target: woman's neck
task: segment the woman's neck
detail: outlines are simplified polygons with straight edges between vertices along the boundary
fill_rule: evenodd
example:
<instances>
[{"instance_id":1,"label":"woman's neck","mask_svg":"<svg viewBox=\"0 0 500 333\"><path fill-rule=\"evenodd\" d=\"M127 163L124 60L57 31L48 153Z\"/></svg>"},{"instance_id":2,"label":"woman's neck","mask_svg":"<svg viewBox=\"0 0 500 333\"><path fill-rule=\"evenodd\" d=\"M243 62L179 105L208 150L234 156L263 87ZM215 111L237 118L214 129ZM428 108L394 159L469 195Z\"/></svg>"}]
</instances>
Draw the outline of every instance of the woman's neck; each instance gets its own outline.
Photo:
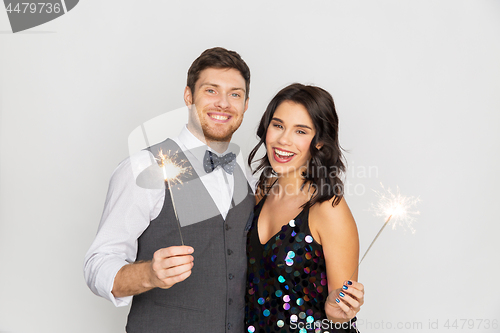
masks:
<instances>
[{"instance_id":1,"label":"woman's neck","mask_svg":"<svg viewBox=\"0 0 500 333\"><path fill-rule=\"evenodd\" d=\"M300 171L297 171L292 173L284 175L279 175L276 183L271 190L277 199L282 199L287 197L296 196L301 196L308 193L307 185L301 190L302 186L303 188L304 180Z\"/></svg>"}]
</instances>

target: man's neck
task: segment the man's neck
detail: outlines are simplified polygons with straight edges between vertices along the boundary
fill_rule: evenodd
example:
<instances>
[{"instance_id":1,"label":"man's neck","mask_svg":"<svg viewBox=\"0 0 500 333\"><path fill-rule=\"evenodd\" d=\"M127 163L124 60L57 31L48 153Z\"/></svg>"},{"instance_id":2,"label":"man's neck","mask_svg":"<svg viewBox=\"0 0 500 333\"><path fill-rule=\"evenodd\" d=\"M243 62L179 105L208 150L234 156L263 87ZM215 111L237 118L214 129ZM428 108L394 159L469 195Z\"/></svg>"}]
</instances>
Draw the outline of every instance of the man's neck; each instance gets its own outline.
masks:
<instances>
[{"instance_id":1,"label":"man's neck","mask_svg":"<svg viewBox=\"0 0 500 333\"><path fill-rule=\"evenodd\" d=\"M220 154L224 153L227 149L229 145L229 141L218 141L208 140L203 133L204 132L200 129L195 128L195 127L188 123L187 125L187 129L199 140L211 148L211 149Z\"/></svg>"}]
</instances>

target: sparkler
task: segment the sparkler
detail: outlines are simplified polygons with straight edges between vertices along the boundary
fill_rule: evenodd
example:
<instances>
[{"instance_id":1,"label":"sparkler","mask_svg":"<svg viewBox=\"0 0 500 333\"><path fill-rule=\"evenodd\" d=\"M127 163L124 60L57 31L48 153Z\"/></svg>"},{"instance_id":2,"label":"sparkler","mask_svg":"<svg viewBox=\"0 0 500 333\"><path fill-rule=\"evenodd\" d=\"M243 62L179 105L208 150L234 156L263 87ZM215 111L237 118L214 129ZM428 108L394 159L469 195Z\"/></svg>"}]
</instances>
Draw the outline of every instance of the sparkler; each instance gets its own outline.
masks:
<instances>
[{"instance_id":1,"label":"sparkler","mask_svg":"<svg viewBox=\"0 0 500 333\"><path fill-rule=\"evenodd\" d=\"M375 213L375 215L385 217L387 219L365 252L356 269L351 276L350 280L358 270L361 263L366 256L373 245L389 222L391 221L392 229L394 229L398 226L404 227L410 229L412 234L416 232L412 225L416 218L421 212L412 210L412 209L420 200L419 198L402 196L397 188L396 193L391 192L390 188L385 189L383 185L381 184L383 191L379 192L375 191L379 199L376 205L372 205L372 209Z\"/></svg>"},{"instance_id":2,"label":"sparkler","mask_svg":"<svg viewBox=\"0 0 500 333\"><path fill-rule=\"evenodd\" d=\"M170 157L170 152L167 152L167 155L163 154L161 149L158 154L158 159L159 165L162 169L164 179L167 183L177 223L181 240L181 244L184 245L179 218L176 209L174 198L172 192L171 187L173 183L178 184L182 184L181 178L185 173L190 173L189 168L182 166L183 162L177 163L175 161L176 153Z\"/></svg>"},{"instance_id":3,"label":"sparkler","mask_svg":"<svg viewBox=\"0 0 500 333\"><path fill-rule=\"evenodd\" d=\"M420 212L411 210L420 200L419 198L402 196L398 187L395 194L391 192L390 188L385 189L383 185L381 184L383 191L379 192L375 191L379 199L376 205L372 205L372 209L375 213L376 216L381 216L387 219L365 252L363 256L349 280L351 280L355 273L358 271L359 267L373 245L389 222L391 221L392 229L394 229L398 226L406 227L410 229L412 234L416 232L412 225L416 218L416 215L420 215ZM357 333L359 332L356 325L355 327Z\"/></svg>"}]
</instances>

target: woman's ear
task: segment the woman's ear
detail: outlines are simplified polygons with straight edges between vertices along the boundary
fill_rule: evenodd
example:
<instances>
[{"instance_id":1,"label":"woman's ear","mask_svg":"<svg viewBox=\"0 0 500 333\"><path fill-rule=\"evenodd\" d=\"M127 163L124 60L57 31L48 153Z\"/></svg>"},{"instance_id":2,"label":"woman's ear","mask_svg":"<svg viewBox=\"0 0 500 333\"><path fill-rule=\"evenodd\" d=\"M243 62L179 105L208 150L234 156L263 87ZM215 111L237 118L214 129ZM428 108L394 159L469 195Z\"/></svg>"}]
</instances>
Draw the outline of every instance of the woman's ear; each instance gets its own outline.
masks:
<instances>
[{"instance_id":1,"label":"woman's ear","mask_svg":"<svg viewBox=\"0 0 500 333\"><path fill-rule=\"evenodd\" d=\"M321 149L323 145L323 143L319 143L316 145L316 149L321 150Z\"/></svg>"}]
</instances>

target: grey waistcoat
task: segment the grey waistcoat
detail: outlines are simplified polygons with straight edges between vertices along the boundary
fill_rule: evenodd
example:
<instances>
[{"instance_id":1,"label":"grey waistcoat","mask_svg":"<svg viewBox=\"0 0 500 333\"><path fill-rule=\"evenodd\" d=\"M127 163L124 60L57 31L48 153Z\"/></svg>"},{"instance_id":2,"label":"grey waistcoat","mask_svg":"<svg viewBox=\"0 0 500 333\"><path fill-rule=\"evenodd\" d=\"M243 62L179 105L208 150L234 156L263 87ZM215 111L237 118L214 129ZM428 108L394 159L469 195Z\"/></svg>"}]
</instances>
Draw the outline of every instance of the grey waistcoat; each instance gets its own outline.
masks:
<instances>
[{"instance_id":1,"label":"grey waistcoat","mask_svg":"<svg viewBox=\"0 0 500 333\"><path fill-rule=\"evenodd\" d=\"M244 299L246 283L246 228L249 216L253 209L255 200L241 168L237 165L234 171L234 186L233 205L228 214L225 221L220 214L216 215L211 214L200 222L181 227L184 244L194 247L194 264L191 275L185 280L167 289L156 288L144 293L134 296L126 327L127 333L186 332L244 332ZM144 260L151 260L155 251L161 248L182 245L169 191L166 189L163 207L158 217L151 221L149 226L138 239L137 261ZM193 170L189 180L182 185L179 192L183 202L192 201L191 212L200 213L200 202L207 203L214 208L215 204L201 181ZM178 151L181 158L187 161L186 165L190 166L188 160L174 141L168 139L148 149L155 155L161 148L163 152ZM174 192L177 208L179 199Z\"/></svg>"}]
</instances>

